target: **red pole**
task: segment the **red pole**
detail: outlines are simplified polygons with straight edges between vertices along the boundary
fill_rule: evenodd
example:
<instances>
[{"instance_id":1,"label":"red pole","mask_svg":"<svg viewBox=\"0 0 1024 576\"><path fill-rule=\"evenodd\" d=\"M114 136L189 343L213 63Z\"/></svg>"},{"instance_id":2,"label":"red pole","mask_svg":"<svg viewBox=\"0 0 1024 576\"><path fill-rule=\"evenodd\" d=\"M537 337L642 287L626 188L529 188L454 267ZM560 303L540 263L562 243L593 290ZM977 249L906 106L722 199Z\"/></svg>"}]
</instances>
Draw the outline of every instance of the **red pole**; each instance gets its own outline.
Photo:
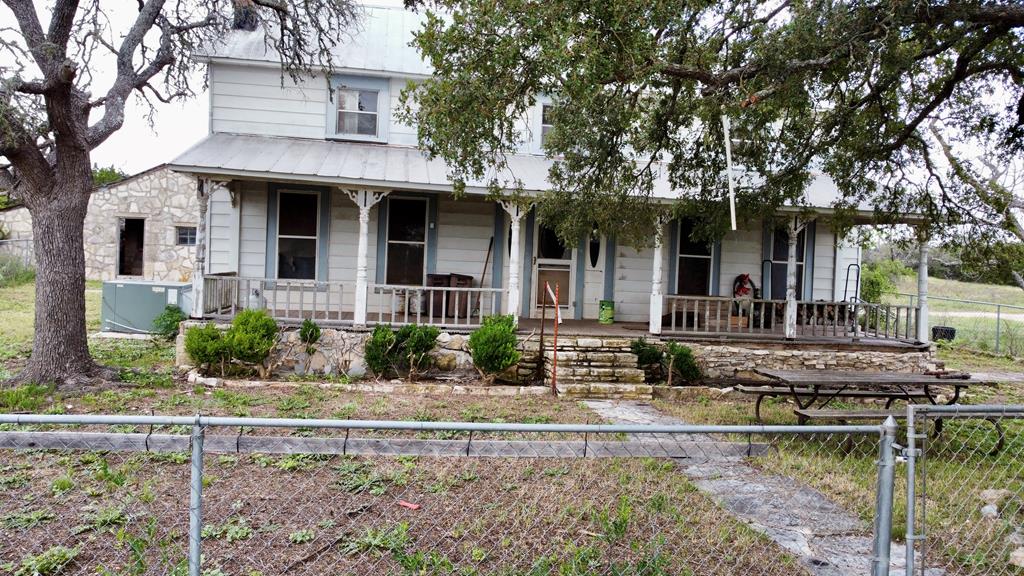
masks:
<instances>
[{"instance_id":1,"label":"red pole","mask_svg":"<svg viewBox=\"0 0 1024 576\"><path fill-rule=\"evenodd\" d=\"M552 385L552 389L553 395L557 396L557 368L558 364L557 359L558 347L557 349L558 337L558 327L560 318L559 303L559 284L556 282L555 289L555 309L554 320L553 343L553 362Z\"/></svg>"}]
</instances>

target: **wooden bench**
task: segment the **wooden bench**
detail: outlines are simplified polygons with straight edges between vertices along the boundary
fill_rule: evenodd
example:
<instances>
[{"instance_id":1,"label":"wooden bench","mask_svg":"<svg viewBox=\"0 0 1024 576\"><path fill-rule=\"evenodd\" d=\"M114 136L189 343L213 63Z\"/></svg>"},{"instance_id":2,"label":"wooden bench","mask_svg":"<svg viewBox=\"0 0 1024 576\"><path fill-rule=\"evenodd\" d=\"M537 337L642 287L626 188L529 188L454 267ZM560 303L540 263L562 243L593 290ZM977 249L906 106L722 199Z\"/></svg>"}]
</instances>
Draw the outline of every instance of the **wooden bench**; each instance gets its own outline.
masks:
<instances>
[{"instance_id":1,"label":"wooden bench","mask_svg":"<svg viewBox=\"0 0 1024 576\"><path fill-rule=\"evenodd\" d=\"M796 409L793 413L797 415L799 424L802 425L813 419L834 420L846 425L852 421L862 420L883 421L890 416L898 420L906 419L906 412L883 410L850 410L828 409ZM1002 450L1005 440L1004 431L997 418L983 418L993 425L997 434L997 441L995 446L988 454L993 456ZM934 436L938 436L942 430L942 418L936 418Z\"/></svg>"},{"instance_id":2,"label":"wooden bench","mask_svg":"<svg viewBox=\"0 0 1024 576\"><path fill-rule=\"evenodd\" d=\"M809 404L819 398L828 400L841 397L848 398L886 398L886 410L897 400L930 399L928 391L921 390L891 391L867 390L850 388L830 389L821 389L805 387L794 387L771 385L756 386L752 385L740 385L733 388L739 392L757 396L755 407L755 415L757 423L762 424L760 410L764 397L776 397L793 396L810 398L811 400ZM803 404L798 403L803 409Z\"/></svg>"}]
</instances>

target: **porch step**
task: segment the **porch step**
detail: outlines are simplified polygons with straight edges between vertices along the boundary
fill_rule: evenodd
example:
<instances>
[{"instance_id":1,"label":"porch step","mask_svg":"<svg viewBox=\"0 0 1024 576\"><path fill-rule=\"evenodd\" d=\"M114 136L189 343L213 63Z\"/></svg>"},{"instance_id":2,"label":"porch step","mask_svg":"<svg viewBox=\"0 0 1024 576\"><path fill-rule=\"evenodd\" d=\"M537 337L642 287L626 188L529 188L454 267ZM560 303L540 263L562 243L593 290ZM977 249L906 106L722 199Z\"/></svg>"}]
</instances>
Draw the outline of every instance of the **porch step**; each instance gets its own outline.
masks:
<instances>
[{"instance_id":1,"label":"porch step","mask_svg":"<svg viewBox=\"0 0 1024 576\"><path fill-rule=\"evenodd\" d=\"M588 383L563 383L560 379L557 388L560 396L576 398L620 400L649 400L653 398L653 386L645 384L603 383L598 382Z\"/></svg>"},{"instance_id":2,"label":"porch step","mask_svg":"<svg viewBox=\"0 0 1024 576\"><path fill-rule=\"evenodd\" d=\"M619 337L589 337L579 336L559 340L557 354L557 382L560 389L564 386L568 395L600 398L635 397L650 394L652 390L638 391L633 388L639 386L644 387L645 372L637 366L637 356L630 351L630 340ZM545 377L550 382L556 352L548 348L545 352ZM616 386L624 387L622 391L615 392Z\"/></svg>"}]
</instances>

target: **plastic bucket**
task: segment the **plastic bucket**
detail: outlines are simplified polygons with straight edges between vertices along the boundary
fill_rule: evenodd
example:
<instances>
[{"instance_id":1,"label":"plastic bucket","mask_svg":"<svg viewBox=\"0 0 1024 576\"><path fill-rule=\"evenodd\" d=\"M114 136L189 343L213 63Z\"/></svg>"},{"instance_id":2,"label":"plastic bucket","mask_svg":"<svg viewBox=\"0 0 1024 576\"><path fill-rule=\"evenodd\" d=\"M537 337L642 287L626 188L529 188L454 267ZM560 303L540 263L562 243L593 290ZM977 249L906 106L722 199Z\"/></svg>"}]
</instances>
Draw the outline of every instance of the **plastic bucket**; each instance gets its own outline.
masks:
<instances>
[{"instance_id":1,"label":"plastic bucket","mask_svg":"<svg viewBox=\"0 0 1024 576\"><path fill-rule=\"evenodd\" d=\"M598 322L601 324L613 324L614 320L614 301L608 300L601 300L599 303L599 311Z\"/></svg>"}]
</instances>

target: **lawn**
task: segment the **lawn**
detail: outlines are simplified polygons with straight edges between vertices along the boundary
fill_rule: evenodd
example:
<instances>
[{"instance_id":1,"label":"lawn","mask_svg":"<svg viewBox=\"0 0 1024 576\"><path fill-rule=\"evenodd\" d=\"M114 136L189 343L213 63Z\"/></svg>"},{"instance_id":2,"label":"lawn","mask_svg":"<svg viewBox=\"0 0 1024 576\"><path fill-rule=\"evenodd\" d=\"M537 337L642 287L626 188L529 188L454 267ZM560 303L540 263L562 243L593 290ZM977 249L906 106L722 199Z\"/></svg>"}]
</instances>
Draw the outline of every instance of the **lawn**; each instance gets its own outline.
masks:
<instances>
[{"instance_id":1,"label":"lawn","mask_svg":"<svg viewBox=\"0 0 1024 576\"><path fill-rule=\"evenodd\" d=\"M3 370L4 363L13 359L27 355L30 350L34 331L34 307L35 287L33 283L10 287L0 287L0 370ZM88 282L86 292L87 329L91 332L99 328L100 303L101 297L99 282Z\"/></svg>"},{"instance_id":2,"label":"lawn","mask_svg":"<svg viewBox=\"0 0 1024 576\"><path fill-rule=\"evenodd\" d=\"M929 295L933 298L946 298L960 300L968 300L1024 307L1024 290L1014 286L975 283L929 277L928 287ZM978 311L995 312L994 306L975 305L937 300L931 300L930 305L931 310L940 311ZM917 275L913 274L897 278L897 292L907 294L917 295ZM894 302L908 303L909 299L905 297L892 300ZM1014 310L1018 313L1024 313L1024 310Z\"/></svg>"}]
</instances>

